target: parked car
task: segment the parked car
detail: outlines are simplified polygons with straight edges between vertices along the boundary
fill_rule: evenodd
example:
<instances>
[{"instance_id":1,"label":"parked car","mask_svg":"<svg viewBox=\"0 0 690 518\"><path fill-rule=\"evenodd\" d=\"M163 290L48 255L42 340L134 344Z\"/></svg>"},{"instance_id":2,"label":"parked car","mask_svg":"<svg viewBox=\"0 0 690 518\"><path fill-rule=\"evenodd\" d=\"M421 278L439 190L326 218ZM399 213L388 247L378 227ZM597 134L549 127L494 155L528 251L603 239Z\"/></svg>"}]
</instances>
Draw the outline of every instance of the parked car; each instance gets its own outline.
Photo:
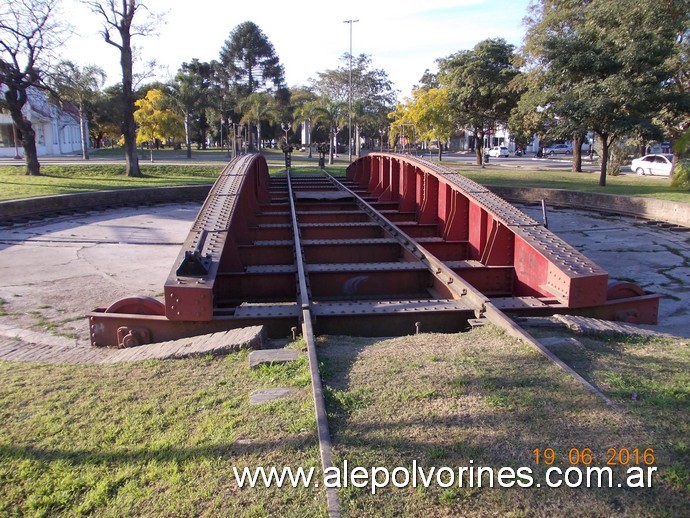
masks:
<instances>
[{"instance_id":1,"label":"parked car","mask_svg":"<svg viewBox=\"0 0 690 518\"><path fill-rule=\"evenodd\" d=\"M544 154L551 156L555 155L560 154L568 155L572 153L572 150L570 146L566 144L556 144L548 147L544 150Z\"/></svg>"},{"instance_id":2,"label":"parked car","mask_svg":"<svg viewBox=\"0 0 690 518\"><path fill-rule=\"evenodd\" d=\"M670 176L672 172L673 154L650 154L633 160L630 167L632 171L639 175L657 175Z\"/></svg>"},{"instance_id":3,"label":"parked car","mask_svg":"<svg viewBox=\"0 0 690 518\"><path fill-rule=\"evenodd\" d=\"M508 157L510 156L508 148L504 146L494 146L496 147L492 147L488 152L489 157Z\"/></svg>"}]
</instances>

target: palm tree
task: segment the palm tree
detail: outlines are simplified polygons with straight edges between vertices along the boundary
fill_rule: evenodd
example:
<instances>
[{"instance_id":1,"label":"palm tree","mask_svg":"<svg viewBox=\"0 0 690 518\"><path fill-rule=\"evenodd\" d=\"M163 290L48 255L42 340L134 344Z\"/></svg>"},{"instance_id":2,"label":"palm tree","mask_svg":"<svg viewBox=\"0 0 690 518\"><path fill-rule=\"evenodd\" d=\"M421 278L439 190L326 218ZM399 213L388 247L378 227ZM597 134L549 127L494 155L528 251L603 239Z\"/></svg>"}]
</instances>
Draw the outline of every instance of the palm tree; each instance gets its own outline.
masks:
<instances>
[{"instance_id":1,"label":"palm tree","mask_svg":"<svg viewBox=\"0 0 690 518\"><path fill-rule=\"evenodd\" d=\"M346 123L348 114L347 112L348 106L346 102L337 102L325 97L320 97L317 101L316 113L315 120L328 125L330 129L329 134L329 165L333 165L333 148L337 138L338 133Z\"/></svg>"},{"instance_id":2,"label":"palm tree","mask_svg":"<svg viewBox=\"0 0 690 518\"><path fill-rule=\"evenodd\" d=\"M69 101L76 105L79 117L83 160L89 160L88 143L87 105L94 100L98 92L105 82L106 75L103 69L95 65L88 65L81 67L70 61L62 61L57 65L54 76L54 89L61 101Z\"/></svg>"},{"instance_id":3,"label":"palm tree","mask_svg":"<svg viewBox=\"0 0 690 518\"><path fill-rule=\"evenodd\" d=\"M308 101L294 111L295 122L300 121L306 123L307 129L307 143L309 150L308 158L312 158L312 146L311 148L312 141L311 137L317 117L319 113L318 109L319 105L317 101Z\"/></svg>"},{"instance_id":4,"label":"palm tree","mask_svg":"<svg viewBox=\"0 0 690 518\"><path fill-rule=\"evenodd\" d=\"M195 88L194 80L190 75L180 71L175 77L174 81L169 84L169 93L178 111L182 114L183 118L185 137L186 156L189 160L192 157L190 127L192 115L200 99L201 95L199 91Z\"/></svg>"},{"instance_id":5,"label":"palm tree","mask_svg":"<svg viewBox=\"0 0 690 518\"><path fill-rule=\"evenodd\" d=\"M267 121L273 123L278 121L279 115L275 100L272 96L264 92L259 92L250 95L240 102L239 108L243 115L239 124L250 124L250 146L251 144L251 124L255 122L257 129L257 141L258 139L257 149L260 150L261 146L261 121Z\"/></svg>"}]
</instances>

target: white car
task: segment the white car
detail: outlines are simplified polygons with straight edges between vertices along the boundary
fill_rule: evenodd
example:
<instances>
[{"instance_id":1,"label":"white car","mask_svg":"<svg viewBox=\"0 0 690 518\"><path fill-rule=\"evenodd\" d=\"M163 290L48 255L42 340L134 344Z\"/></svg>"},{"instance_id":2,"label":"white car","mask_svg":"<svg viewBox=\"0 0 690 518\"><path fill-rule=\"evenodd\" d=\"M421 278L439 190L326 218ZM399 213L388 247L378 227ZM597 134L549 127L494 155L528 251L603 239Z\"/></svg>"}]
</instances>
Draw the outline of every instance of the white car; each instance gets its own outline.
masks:
<instances>
[{"instance_id":1,"label":"white car","mask_svg":"<svg viewBox=\"0 0 690 518\"><path fill-rule=\"evenodd\" d=\"M672 169L673 155L671 154L650 154L633 160L630 167L632 172L634 172L639 175L654 175L671 176Z\"/></svg>"},{"instance_id":2,"label":"white car","mask_svg":"<svg viewBox=\"0 0 690 518\"><path fill-rule=\"evenodd\" d=\"M558 154L568 155L572 153L570 146L566 144L557 144L548 147L544 150L544 154L551 156Z\"/></svg>"},{"instance_id":3,"label":"white car","mask_svg":"<svg viewBox=\"0 0 690 518\"><path fill-rule=\"evenodd\" d=\"M494 146L496 147L492 147L488 152L489 157L508 157L510 156L508 148L504 146Z\"/></svg>"}]
</instances>

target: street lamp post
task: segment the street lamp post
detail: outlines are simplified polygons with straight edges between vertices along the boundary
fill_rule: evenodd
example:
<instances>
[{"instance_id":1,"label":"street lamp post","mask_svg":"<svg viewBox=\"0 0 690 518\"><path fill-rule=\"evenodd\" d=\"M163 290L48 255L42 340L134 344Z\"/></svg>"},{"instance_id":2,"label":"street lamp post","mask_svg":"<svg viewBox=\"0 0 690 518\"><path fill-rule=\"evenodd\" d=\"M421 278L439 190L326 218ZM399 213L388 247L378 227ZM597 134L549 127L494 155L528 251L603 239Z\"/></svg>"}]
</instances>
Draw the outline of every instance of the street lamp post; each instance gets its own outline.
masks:
<instances>
[{"instance_id":1,"label":"street lamp post","mask_svg":"<svg viewBox=\"0 0 690 518\"><path fill-rule=\"evenodd\" d=\"M349 19L344 21L343 23L349 23L350 37L349 41L350 45L349 50L349 91L348 114L348 158L349 162L352 162L352 25L360 20Z\"/></svg>"},{"instance_id":2,"label":"street lamp post","mask_svg":"<svg viewBox=\"0 0 690 518\"><path fill-rule=\"evenodd\" d=\"M230 129L232 122L232 120L229 116L227 119L227 125L226 135L228 139L228 145L226 157L231 159L230 142L229 143L230 136Z\"/></svg>"},{"instance_id":3,"label":"street lamp post","mask_svg":"<svg viewBox=\"0 0 690 518\"><path fill-rule=\"evenodd\" d=\"M285 133L285 141L287 144L288 138L288 133L291 128L292 127L290 122L281 122L281 127L282 129Z\"/></svg>"}]
</instances>

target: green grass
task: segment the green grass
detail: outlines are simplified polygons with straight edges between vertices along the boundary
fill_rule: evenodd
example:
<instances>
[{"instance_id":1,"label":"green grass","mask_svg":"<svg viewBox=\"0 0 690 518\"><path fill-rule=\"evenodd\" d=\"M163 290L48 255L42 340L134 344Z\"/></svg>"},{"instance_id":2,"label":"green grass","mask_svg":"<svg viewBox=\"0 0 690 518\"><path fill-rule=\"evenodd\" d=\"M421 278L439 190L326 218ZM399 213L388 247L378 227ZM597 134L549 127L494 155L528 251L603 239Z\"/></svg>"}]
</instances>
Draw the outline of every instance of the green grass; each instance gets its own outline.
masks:
<instances>
[{"instance_id":1,"label":"green grass","mask_svg":"<svg viewBox=\"0 0 690 518\"><path fill-rule=\"evenodd\" d=\"M217 150L195 151L193 164L188 163L180 151L163 150L153 153L157 160L178 160L179 164L171 165L151 164L141 159L143 178L129 178L123 175L123 166L92 163L83 165L42 165L42 175L38 177L24 176L22 166L0 166L0 184L3 188L0 194L0 200L4 200L96 190L200 184L213 182L222 168L226 159L223 153ZM672 188L668 179L657 177L640 177L636 175L608 176L606 188L598 186L598 173L574 173L565 171L518 169L494 166L483 169L447 162L443 164L484 185L562 189L653 198L690 203L690 192ZM293 166L297 171L318 173L317 156L309 160L304 152L293 156ZM276 150L265 150L264 154L269 161L271 174L283 170L282 165L283 154ZM332 174L344 173L344 160L342 156L334 165L326 168ZM99 156L121 158L121 150L103 150Z\"/></svg>"},{"instance_id":2,"label":"green grass","mask_svg":"<svg viewBox=\"0 0 690 518\"><path fill-rule=\"evenodd\" d=\"M240 489L235 482L231 467L284 466L320 467L306 357L290 365L275 365L250 372L245 351L224 357L140 362L108 366L70 366L0 362L0 516L322 516L325 511L325 496L317 489ZM296 398L249 407L248 396L254 389L279 386L297 386L301 394Z\"/></svg>"},{"instance_id":3,"label":"green grass","mask_svg":"<svg viewBox=\"0 0 690 518\"><path fill-rule=\"evenodd\" d=\"M323 338L319 354L329 368L324 380L328 391L336 392L339 397L326 399L337 467L347 458L349 466L411 468L413 461L425 468L493 467L531 467L535 482L543 482L547 466L536 464L533 449L553 448L557 456L556 467L569 468L568 452L573 448L590 448L598 461L608 461L608 448L655 449L653 488L567 488L475 487L443 487L435 483L429 489L385 487L372 496L370 487L339 489L339 496L344 516L677 516L685 514L690 493L690 378L690 343L679 339L580 338L585 347L558 350L564 360L597 385L620 406L616 410L609 407L532 348L510 338L490 325L465 333L454 335L421 335L384 340L343 337ZM624 480L628 465L613 465L614 484Z\"/></svg>"},{"instance_id":4,"label":"green grass","mask_svg":"<svg viewBox=\"0 0 690 518\"><path fill-rule=\"evenodd\" d=\"M158 165L142 164L141 168L143 177L139 178L130 178L123 175L123 165L91 164L87 165L42 165L40 176L25 176L23 168L14 166L0 166L0 200L5 200L89 191L149 187L175 186L213 183L223 167L219 164L201 165Z\"/></svg>"},{"instance_id":5,"label":"green grass","mask_svg":"<svg viewBox=\"0 0 690 518\"><path fill-rule=\"evenodd\" d=\"M483 169L454 165L448 161L443 164L449 166L475 181L484 185L497 186L548 188L631 196L648 197L672 201L690 203L690 192L671 188L669 178L639 176L630 174L606 177L607 186L603 187L598 185L599 173L573 173L568 171L517 169L506 167L496 167Z\"/></svg>"}]
</instances>

